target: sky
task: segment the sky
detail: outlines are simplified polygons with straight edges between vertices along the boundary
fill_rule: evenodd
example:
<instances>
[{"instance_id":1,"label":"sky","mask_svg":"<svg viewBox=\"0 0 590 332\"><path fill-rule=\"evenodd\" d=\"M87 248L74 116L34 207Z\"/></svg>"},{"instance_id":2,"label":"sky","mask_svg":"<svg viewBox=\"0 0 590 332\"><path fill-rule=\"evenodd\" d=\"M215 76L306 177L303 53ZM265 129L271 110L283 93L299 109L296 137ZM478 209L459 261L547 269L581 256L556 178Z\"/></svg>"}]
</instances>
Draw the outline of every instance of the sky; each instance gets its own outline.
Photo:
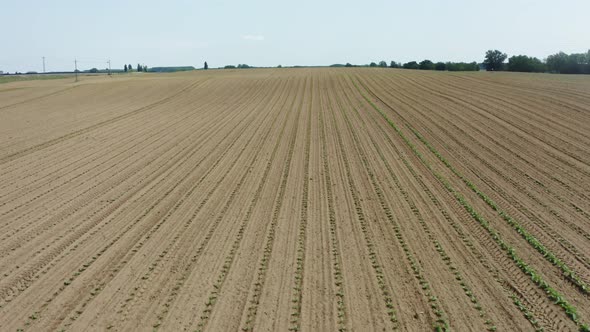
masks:
<instances>
[{"instance_id":1,"label":"sky","mask_svg":"<svg viewBox=\"0 0 590 332\"><path fill-rule=\"evenodd\" d=\"M190 65L200 68L206 60L211 68L242 63L256 66L325 65L340 63L366 64L373 61L404 62L428 59L435 61L482 61L486 50L498 49L510 55L524 54L542 59L557 52L580 53L590 50L590 0L500 0L494 1L442 0L386 1L311 0L187 1L173 0L165 1L137 0L65 1L0 0L0 71L43 71L42 57L46 57L46 71L73 70L75 58L79 69L106 68L110 58L112 68L121 68L126 64L144 64L149 67Z\"/></svg>"}]
</instances>

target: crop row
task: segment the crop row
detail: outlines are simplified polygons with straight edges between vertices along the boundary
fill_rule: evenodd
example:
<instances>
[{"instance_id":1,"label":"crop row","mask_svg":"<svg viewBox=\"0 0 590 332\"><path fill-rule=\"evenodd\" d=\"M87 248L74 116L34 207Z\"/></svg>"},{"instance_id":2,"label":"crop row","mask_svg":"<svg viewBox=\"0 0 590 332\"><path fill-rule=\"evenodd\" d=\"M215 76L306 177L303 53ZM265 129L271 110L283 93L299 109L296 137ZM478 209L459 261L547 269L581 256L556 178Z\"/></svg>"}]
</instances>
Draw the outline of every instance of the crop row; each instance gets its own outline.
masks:
<instances>
[{"instance_id":1,"label":"crop row","mask_svg":"<svg viewBox=\"0 0 590 332\"><path fill-rule=\"evenodd\" d=\"M198 331L202 331L208 322L211 314L227 276L234 261L242 241L246 227L249 223L253 213L254 209L260 198L264 187L268 178L270 171L288 122L288 117L286 117L274 146L273 150L267 163L262 177L241 223L237 231L237 235L233 242L229 252L226 256L219 275L213 285L213 290L211 290L207 299L205 306L200 315L196 326Z\"/></svg>"},{"instance_id":2,"label":"crop row","mask_svg":"<svg viewBox=\"0 0 590 332\"><path fill-rule=\"evenodd\" d=\"M175 256L175 252L171 249L178 243L182 235L186 235L188 229L191 225L197 215L202 209L217 190L223 181L235 166L255 135L251 135L248 139L243 147L228 167L220 179L217 180L215 184L196 207L192 214L192 218L188 219L182 226L181 230L177 231L177 235L173 239L161 252L156 258L154 262L149 265L148 270L141 278L141 282L148 282L152 274L156 269L161 261L168 256ZM235 143L240 141L241 135L237 135L228 146L223 148L223 152L201 177L198 181L195 181L191 189L186 192L176 203L173 209L168 212L163 218L164 222L172 216L172 213L176 211L186 200L190 199L192 195L212 172L213 172L223 159L232 149ZM123 308L127 306L136 295L138 286L132 292L122 305ZM263 122L254 120L253 123L259 123L255 131L256 132ZM148 239L152 236L150 233L144 238ZM238 131L243 133L247 131L243 129ZM139 250L139 246L134 249ZM234 132L233 128L231 131ZM244 123L240 121L239 123Z\"/></svg>"},{"instance_id":3,"label":"crop row","mask_svg":"<svg viewBox=\"0 0 590 332\"><path fill-rule=\"evenodd\" d=\"M396 151L397 155L401 156L401 160L407 169L420 186L421 188L431 201L439 210L442 215L449 224L454 230L458 236L468 249L479 259L481 263L501 286L509 293L514 294L510 284L499 278L498 273L478 250L470 239L465 233L460 225L455 222L446 209L439 200L424 183L422 179L399 150L394 142L393 143L383 128L378 127L392 148ZM524 304L519 301L518 309L522 311L525 316L537 330L539 327L539 323L534 316ZM380 150L377 145L376 147L378 151ZM390 166L386 163L385 163L386 167Z\"/></svg>"},{"instance_id":4,"label":"crop row","mask_svg":"<svg viewBox=\"0 0 590 332\"><path fill-rule=\"evenodd\" d=\"M119 230L114 238L87 262L81 267L69 278L64 281L64 285L57 291L53 294L52 298L48 299L45 305L51 301L68 286L100 256L106 252L106 250L128 233L137 224L148 216L150 211L154 209L164 198L168 196L184 181L186 182L186 178L182 177L177 181L153 204L147 210L143 209L143 213L131 223L126 223L124 231ZM184 165L194 170L200 165L204 158L200 161L196 163L188 163L189 159L199 150L199 146L190 146L188 153L182 149L174 154L173 158L168 159L169 164L175 166L169 168L161 166L162 167L153 170L149 175L154 180L158 178L160 179L151 183L151 188L143 192L136 200L141 200L144 196L148 194L152 196L156 195L153 188L160 186L162 182L170 178L162 175L168 174ZM105 227L110 224L121 210L116 214L109 215L108 220L103 220L99 227ZM52 267L67 254L79 247L84 242L79 242L57 260L54 260L51 265ZM86 239L90 239L99 231L95 228ZM137 250L128 251L131 255L137 252ZM93 296L98 292L92 291L90 295ZM73 239L80 239L79 234ZM47 274L47 269L40 273ZM161 222L153 227L158 228ZM116 268L111 274L111 278L116 270ZM153 228L147 225L148 229ZM131 241L130 243L134 243L137 241ZM36 278L41 276L37 274ZM133 193L126 193L130 195Z\"/></svg>"},{"instance_id":5,"label":"crop row","mask_svg":"<svg viewBox=\"0 0 590 332\"><path fill-rule=\"evenodd\" d=\"M397 329L399 324L394 305L393 295L388 286L383 268L380 263L370 229L364 212L363 211L357 192L357 187L354 181L351 169L339 130L336 128L335 130L337 142L340 150L346 176L349 191L354 203L354 207L357 217L365 242L371 266L374 270L378 286L384 302L389 319L393 327ZM331 111L335 127L336 121L332 105L328 93L328 107Z\"/></svg>"},{"instance_id":6,"label":"crop row","mask_svg":"<svg viewBox=\"0 0 590 332\"><path fill-rule=\"evenodd\" d=\"M431 121L435 116L442 120L431 123L447 134L447 128L452 128L468 135L463 129L467 126L477 134L473 139L478 143L480 139L491 142L502 150L521 162L525 163L525 167L515 167L512 162L497 163L509 168L525 177L529 178L531 182L523 187L529 196L530 184L534 184L541 190L546 192L565 204L565 199L550 190L550 188L536 178L535 173L540 173L540 177L553 180L565 189L564 193L571 199L576 198L581 202L587 199L585 193L574 187L560 180L555 176L568 176L573 183L577 185L578 180L568 172L561 172L562 169L546 157L551 153L537 153L531 156L514 150L515 146L526 151L528 144L522 144L527 140L526 136L518 133L500 119L480 110L483 104L489 109L504 111L501 107L499 110L495 104L490 104L485 100L477 99L475 103L469 100L473 98L473 94L442 93L430 87L425 83L419 85L406 77L409 83L405 85L413 85L419 89L424 89L459 106L470 107L474 112L461 112L452 107L447 108L445 113L454 115L452 123L445 117L441 117L438 112L426 107L430 112L425 116ZM419 97L411 99L410 103L401 102L417 110L416 104L426 105ZM587 218L588 214L571 201L567 208L574 208L575 213L579 213ZM489 149L486 145L480 144L480 148L482 147L500 161L504 160L502 156ZM565 220L568 225L573 226L573 221L561 218L554 209L546 208L563 222ZM397 95L403 95L402 86L397 81L388 80L387 83L392 83L399 87ZM491 126L482 124L481 117L486 122L495 122L498 124ZM531 168L523 175L521 169L527 167ZM544 164L543 168L535 167L540 163ZM575 228L576 232L581 230L580 226ZM511 138L512 134L516 136L516 140ZM510 135L506 135L506 130L510 131ZM510 176L504 179L513 180ZM502 137L502 140L497 140L497 137ZM461 141L455 140L461 146ZM479 152L472 155L477 157ZM466 115L473 117L469 119ZM571 192L577 194L572 196ZM441 122L446 123L441 126ZM444 140L440 143L445 144Z\"/></svg>"},{"instance_id":7,"label":"crop row","mask_svg":"<svg viewBox=\"0 0 590 332\"><path fill-rule=\"evenodd\" d=\"M417 219L423 230L440 256L445 265L447 266L463 290L465 294L474 305L474 307L479 313L480 317L484 317L485 313L477 298L462 276L458 268L454 265L439 241L433 235L418 208L408 193L403 187L400 181L387 161L380 148L371 135L367 135L378 154L396 187L404 199L409 204L410 209ZM357 109L351 106L355 112L359 121L363 126L366 132L369 132L365 122ZM495 330L495 327L489 318L485 318L485 324L489 326L489 330ZM344 94L348 100L349 105L353 105L348 94ZM366 158L361 150L361 155L365 163L368 163ZM403 155L399 154L400 158L405 160ZM375 177L370 175L373 182Z\"/></svg>"},{"instance_id":8,"label":"crop row","mask_svg":"<svg viewBox=\"0 0 590 332\"><path fill-rule=\"evenodd\" d=\"M247 309L247 313L245 322L242 331L252 331L253 327L258 311L258 307L262 290L266 282L268 267L273 250L276 228L283 203L290 171L294 148L296 141L299 125L301 110L304 107L300 105L297 109L297 114L295 119L293 120L295 124L290 139L287 155L284 166L279 187L279 192L275 202L271 221L270 223L262 256L260 260L255 279L254 288L252 292L252 297L250 301L250 305Z\"/></svg>"},{"instance_id":9,"label":"crop row","mask_svg":"<svg viewBox=\"0 0 590 332\"><path fill-rule=\"evenodd\" d=\"M570 279L573 283L577 285L583 293L588 294L590 290L587 284L576 275L577 274L547 248L537 239L526 230L522 225L503 210L490 198L486 194L482 192L470 181L460 173L419 133L414 128L410 128L419 140L426 145L433 154L442 162L473 191L489 206L511 226L534 248L548 261L561 269L563 275Z\"/></svg>"},{"instance_id":10,"label":"crop row","mask_svg":"<svg viewBox=\"0 0 590 332\"><path fill-rule=\"evenodd\" d=\"M310 97L308 114L307 119L307 127L305 137L304 160L303 189L300 214L299 231L297 240L296 269L294 278L293 293L291 303L292 303L291 324L289 330L294 331L300 330L301 325L300 321L301 317L301 313L303 290L303 283L306 252L307 229L308 217L309 181L310 155L311 135L311 122L313 95L313 80L310 86Z\"/></svg>"},{"instance_id":11,"label":"crop row","mask_svg":"<svg viewBox=\"0 0 590 332\"><path fill-rule=\"evenodd\" d=\"M394 218L390 207L386 202L384 194L375 175L371 169L365 153L360 145L359 139L346 113L343 109L341 104L338 102L342 114L355 142L356 150L362 161L368 176L374 189L384 213L389 221L392 225L396 238L406 257L412 269L414 276L418 281L425 296L430 303L430 307L437 318L433 326L436 331L446 331L450 329L448 321L438 302L438 297L434 295L429 283L425 276L423 275L421 267L411 252L406 240L404 239L401 228Z\"/></svg>"},{"instance_id":12,"label":"crop row","mask_svg":"<svg viewBox=\"0 0 590 332\"><path fill-rule=\"evenodd\" d=\"M344 281L342 269L342 257L339 249L340 245L337 228L334 195L332 190L333 184L330 172L331 172L328 161L328 151L326 141L326 134L323 128L325 127L323 113L322 100L320 97L320 112L318 112L318 122L321 129L319 132L322 152L322 163L328 209L332 266L332 274L336 297L337 328L339 332L346 332L346 320L347 322L344 286Z\"/></svg>"},{"instance_id":13,"label":"crop row","mask_svg":"<svg viewBox=\"0 0 590 332\"><path fill-rule=\"evenodd\" d=\"M560 267L565 275L567 276L584 292L588 292L588 287L586 283L578 277L573 274L573 269L568 267L565 263L560 260L535 238L530 233L526 231L525 227L516 222L507 212L501 210L496 203L479 190L461 174L455 169L437 152L432 152L454 173L460 178L493 209L524 237L528 242L543 255L554 265ZM486 160L481 159L481 162L485 164L507 181L516 186L520 192L525 193L538 204L546 208L562 222L586 237L589 235L586 232L572 223L567 221L554 210L548 207L537 198L530 194L523 186L518 184L513 180L500 174L493 165L489 164ZM557 237L557 240L575 255L580 256L581 254L555 232L551 232L553 236ZM425 143L424 137L409 125L406 126L432 151L433 145ZM450 123L456 129L463 132L460 127ZM467 152L469 148L457 141ZM437 123L433 123L443 131L446 132L445 128L441 128ZM494 139L484 134L485 132L479 132L489 139ZM487 147L482 145L480 148L490 151ZM501 156L495 154L496 158L501 160ZM505 162L509 167L511 163ZM546 225L541 227L546 230ZM584 256L582 259L588 261ZM436 111L432 113L436 116ZM477 158L477 154L473 154ZM518 202L515 203L520 206Z\"/></svg>"},{"instance_id":14,"label":"crop row","mask_svg":"<svg viewBox=\"0 0 590 332\"><path fill-rule=\"evenodd\" d=\"M358 91L373 108L380 113L389 124L400 136L423 163L443 185L459 202L472 217L475 220L486 230L501 249L505 251L514 262L523 272L531 277L531 280L546 292L548 297L563 309L566 314L573 322L577 324L581 331L590 331L590 327L582 322L575 307L565 299L565 297L543 280L539 273L537 272L517 255L515 249L505 242L497 231L493 229L489 222L472 207L462 194L455 190L447 179L437 172L417 149L413 144L403 133L396 124L389 119L386 114L361 91L357 84L353 80L353 83Z\"/></svg>"},{"instance_id":15,"label":"crop row","mask_svg":"<svg viewBox=\"0 0 590 332\"><path fill-rule=\"evenodd\" d=\"M224 204L222 208L218 213L214 221L209 227L203 239L196 250L190 254L192 254L186 265L179 269L183 271L174 284L170 289L165 301L162 305L156 316L157 320L153 325L154 329L160 327L165 316L170 310L172 304L180 293L180 289L187 281L197 261L207 246L218 226L233 203L236 196L250 173L251 167L247 167ZM258 139L259 143L256 152L252 153L253 158L250 163L250 165L254 164L259 158L260 151L264 143L274 127L280 113L277 113L272 121L270 126L263 137ZM257 135L252 135L241 151L240 156L248 147L250 141ZM197 216L199 209L193 212L187 223L192 222ZM280 85L276 85L271 91L271 95L276 91ZM275 106L278 99L270 104L271 108ZM257 130L263 125L264 121L257 121L260 123ZM239 155L233 164L236 165Z\"/></svg>"}]
</instances>

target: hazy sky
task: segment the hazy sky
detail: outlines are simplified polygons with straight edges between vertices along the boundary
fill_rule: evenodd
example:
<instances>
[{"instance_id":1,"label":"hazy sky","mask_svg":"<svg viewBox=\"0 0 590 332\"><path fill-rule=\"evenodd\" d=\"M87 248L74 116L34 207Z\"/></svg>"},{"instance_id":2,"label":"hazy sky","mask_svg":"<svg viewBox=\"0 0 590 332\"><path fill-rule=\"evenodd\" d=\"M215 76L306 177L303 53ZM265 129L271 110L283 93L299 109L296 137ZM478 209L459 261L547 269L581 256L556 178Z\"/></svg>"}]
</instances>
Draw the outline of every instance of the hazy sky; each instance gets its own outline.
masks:
<instances>
[{"instance_id":1,"label":"hazy sky","mask_svg":"<svg viewBox=\"0 0 590 332\"><path fill-rule=\"evenodd\" d=\"M142 63L150 66L191 65L200 68L205 60L212 67L242 63L258 66L295 65L328 65L334 63L362 64L380 60L404 62L427 59L435 61L482 61L486 49L497 48L511 55L524 54L542 58L561 50L567 53L587 51L590 47L590 0L508 0L486 1L448 0L389 1L303 0L289 2L276 0L222 1L113 1L55 1L0 0L0 71L42 71L42 56L46 57L47 71L73 70L73 59L79 59L79 69L106 68L106 59L111 59L113 68L122 68L125 63Z\"/></svg>"}]
</instances>

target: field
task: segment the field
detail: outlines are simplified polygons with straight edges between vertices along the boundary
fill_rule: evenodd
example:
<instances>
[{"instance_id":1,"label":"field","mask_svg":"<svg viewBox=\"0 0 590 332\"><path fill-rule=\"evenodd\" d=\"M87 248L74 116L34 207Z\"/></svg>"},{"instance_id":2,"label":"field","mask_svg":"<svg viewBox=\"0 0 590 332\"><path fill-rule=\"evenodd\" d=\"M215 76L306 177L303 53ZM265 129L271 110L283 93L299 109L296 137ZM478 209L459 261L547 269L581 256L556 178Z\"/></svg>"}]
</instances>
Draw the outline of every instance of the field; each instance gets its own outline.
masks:
<instances>
[{"instance_id":1,"label":"field","mask_svg":"<svg viewBox=\"0 0 590 332\"><path fill-rule=\"evenodd\" d=\"M16 82L0 85L0 331L38 330L293 331L369 330L544 331L588 330L590 315L590 78L578 76L498 73L459 73L367 68L215 70L182 73L103 77Z\"/></svg>"},{"instance_id":2,"label":"field","mask_svg":"<svg viewBox=\"0 0 590 332\"><path fill-rule=\"evenodd\" d=\"M32 74L29 74L25 75L0 75L0 84L5 83L7 83L19 81L38 80L55 79L65 78L69 76L73 78L73 75L56 75L46 74L38 75Z\"/></svg>"}]
</instances>

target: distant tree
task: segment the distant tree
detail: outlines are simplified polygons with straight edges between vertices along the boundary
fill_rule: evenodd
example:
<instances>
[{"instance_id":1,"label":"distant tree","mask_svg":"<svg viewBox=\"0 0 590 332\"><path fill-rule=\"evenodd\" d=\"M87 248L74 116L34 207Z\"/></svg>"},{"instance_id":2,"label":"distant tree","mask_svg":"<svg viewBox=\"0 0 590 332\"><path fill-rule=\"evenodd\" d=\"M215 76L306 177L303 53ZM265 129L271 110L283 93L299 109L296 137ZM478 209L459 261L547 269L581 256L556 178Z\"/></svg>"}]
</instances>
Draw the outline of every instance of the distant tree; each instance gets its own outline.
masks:
<instances>
[{"instance_id":1,"label":"distant tree","mask_svg":"<svg viewBox=\"0 0 590 332\"><path fill-rule=\"evenodd\" d=\"M252 67L246 64L238 64L237 68L242 69L252 68Z\"/></svg>"},{"instance_id":2,"label":"distant tree","mask_svg":"<svg viewBox=\"0 0 590 332\"><path fill-rule=\"evenodd\" d=\"M98 69L97 68L93 68L88 71L91 73L98 73Z\"/></svg>"},{"instance_id":3,"label":"distant tree","mask_svg":"<svg viewBox=\"0 0 590 332\"><path fill-rule=\"evenodd\" d=\"M124 72L127 72L128 70L126 63L124 66Z\"/></svg>"},{"instance_id":4,"label":"distant tree","mask_svg":"<svg viewBox=\"0 0 590 332\"><path fill-rule=\"evenodd\" d=\"M143 67L143 71L146 72L148 72L148 68L147 65L144 65Z\"/></svg>"},{"instance_id":5,"label":"distant tree","mask_svg":"<svg viewBox=\"0 0 590 332\"><path fill-rule=\"evenodd\" d=\"M208 65L206 61L204 63L204 69L207 70L208 69Z\"/></svg>"},{"instance_id":6,"label":"distant tree","mask_svg":"<svg viewBox=\"0 0 590 332\"><path fill-rule=\"evenodd\" d=\"M562 52L548 56L546 63L549 70L556 73L569 74L590 74L590 51L587 53L580 53L566 54Z\"/></svg>"},{"instance_id":7,"label":"distant tree","mask_svg":"<svg viewBox=\"0 0 590 332\"><path fill-rule=\"evenodd\" d=\"M282 68L282 65L279 64L277 67L278 68Z\"/></svg>"},{"instance_id":8,"label":"distant tree","mask_svg":"<svg viewBox=\"0 0 590 332\"><path fill-rule=\"evenodd\" d=\"M448 62L445 64L447 72L448 71L479 71L479 65L475 62L468 63L462 62L455 63L453 62Z\"/></svg>"},{"instance_id":9,"label":"distant tree","mask_svg":"<svg viewBox=\"0 0 590 332\"><path fill-rule=\"evenodd\" d=\"M483 63L486 68L487 71L495 71L502 70L503 68L503 64L507 57L507 54L500 52L502 51L496 50L488 50L486 53L484 62Z\"/></svg>"},{"instance_id":10,"label":"distant tree","mask_svg":"<svg viewBox=\"0 0 590 332\"><path fill-rule=\"evenodd\" d=\"M561 73L566 67L569 59L569 56L563 52L560 52L549 56L546 60L547 65L549 69L553 72L557 73Z\"/></svg>"},{"instance_id":11,"label":"distant tree","mask_svg":"<svg viewBox=\"0 0 590 332\"><path fill-rule=\"evenodd\" d=\"M419 69L419 66L417 62L416 61L413 61L406 63L401 66L405 69Z\"/></svg>"},{"instance_id":12,"label":"distant tree","mask_svg":"<svg viewBox=\"0 0 590 332\"><path fill-rule=\"evenodd\" d=\"M137 64L137 71L140 72L142 71L142 66L139 64Z\"/></svg>"},{"instance_id":13,"label":"distant tree","mask_svg":"<svg viewBox=\"0 0 590 332\"><path fill-rule=\"evenodd\" d=\"M369 66L370 67L377 67L377 64L375 62L371 62Z\"/></svg>"},{"instance_id":14,"label":"distant tree","mask_svg":"<svg viewBox=\"0 0 590 332\"><path fill-rule=\"evenodd\" d=\"M396 61L391 61L389 67L392 68L399 68L400 66L401 65L395 62Z\"/></svg>"},{"instance_id":15,"label":"distant tree","mask_svg":"<svg viewBox=\"0 0 590 332\"><path fill-rule=\"evenodd\" d=\"M232 65L227 65L223 68L226 69L236 69L236 66Z\"/></svg>"},{"instance_id":16,"label":"distant tree","mask_svg":"<svg viewBox=\"0 0 590 332\"><path fill-rule=\"evenodd\" d=\"M438 71L443 71L447 70L446 64L443 62L438 62L434 65L434 69Z\"/></svg>"},{"instance_id":17,"label":"distant tree","mask_svg":"<svg viewBox=\"0 0 590 332\"><path fill-rule=\"evenodd\" d=\"M346 62L345 67L353 67L353 65L349 63L347 63Z\"/></svg>"},{"instance_id":18,"label":"distant tree","mask_svg":"<svg viewBox=\"0 0 590 332\"><path fill-rule=\"evenodd\" d=\"M509 71L522 72L544 72L546 69L546 65L542 61L537 58L533 57L529 57L525 55L520 55L516 56L509 57L508 68Z\"/></svg>"},{"instance_id":19,"label":"distant tree","mask_svg":"<svg viewBox=\"0 0 590 332\"><path fill-rule=\"evenodd\" d=\"M387 63L386 62L382 60L382 61L379 62L379 67L385 68L387 67Z\"/></svg>"},{"instance_id":20,"label":"distant tree","mask_svg":"<svg viewBox=\"0 0 590 332\"><path fill-rule=\"evenodd\" d=\"M424 60L419 63L419 69L424 70L434 70L434 66L435 67L433 62L429 60Z\"/></svg>"},{"instance_id":21,"label":"distant tree","mask_svg":"<svg viewBox=\"0 0 590 332\"><path fill-rule=\"evenodd\" d=\"M132 65L130 63L128 66L128 70L130 73L133 69Z\"/></svg>"}]
</instances>

